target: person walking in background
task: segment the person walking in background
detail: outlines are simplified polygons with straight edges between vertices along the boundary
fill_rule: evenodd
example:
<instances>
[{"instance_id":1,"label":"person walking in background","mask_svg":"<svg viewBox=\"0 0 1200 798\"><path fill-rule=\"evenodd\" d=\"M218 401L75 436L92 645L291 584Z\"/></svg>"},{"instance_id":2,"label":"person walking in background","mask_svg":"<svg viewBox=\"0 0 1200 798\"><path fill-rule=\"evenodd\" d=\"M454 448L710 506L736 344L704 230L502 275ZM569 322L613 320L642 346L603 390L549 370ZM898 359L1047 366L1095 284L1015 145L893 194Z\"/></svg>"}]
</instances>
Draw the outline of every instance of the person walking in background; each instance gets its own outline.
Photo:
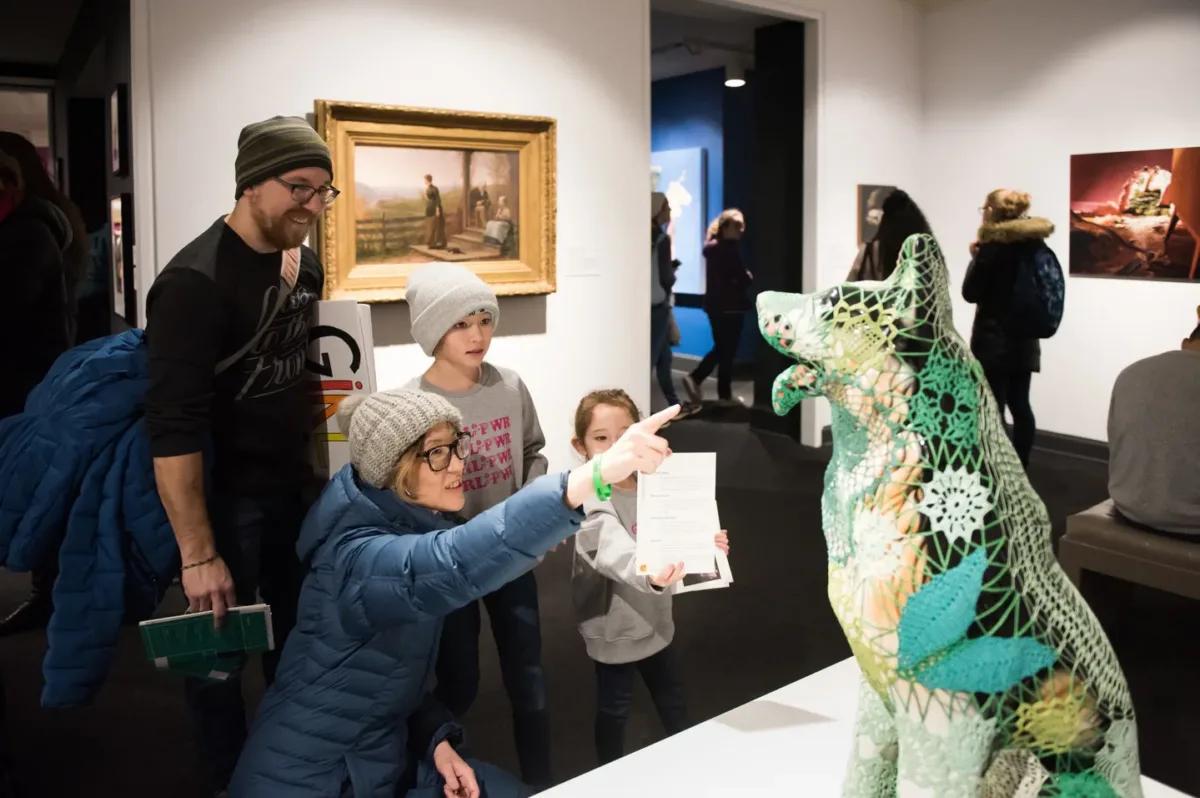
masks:
<instances>
[{"instance_id":1,"label":"person walking in background","mask_svg":"<svg viewBox=\"0 0 1200 798\"><path fill-rule=\"evenodd\" d=\"M413 338L433 361L424 374L404 387L441 395L462 414L464 428L472 437L465 467L463 517L471 520L508 498L546 472L545 439L531 395L518 374L485 361L500 312L494 291L470 269L458 264L432 263L415 270L409 277L407 291ZM499 657L504 686L511 702L516 747L524 782L540 790L552 785L548 699L541 653L542 646L537 582L531 566L483 595ZM457 717L464 717L478 694L481 615L479 601L472 599L446 617L436 664L436 698Z\"/></svg>"},{"instance_id":2,"label":"person walking in background","mask_svg":"<svg viewBox=\"0 0 1200 798\"><path fill-rule=\"evenodd\" d=\"M0 394L0 419L22 413L29 393L41 382L59 356L71 347L72 329L70 287L73 281L68 277L76 234L70 218L53 200L61 196L53 186L33 145L16 134L0 133L0 272L4 279L6 309L0 316L0 355L5 365L5 385ZM52 591L58 572L57 551L34 569L30 595L0 623L0 637L46 627L53 612Z\"/></svg>"},{"instance_id":3,"label":"person walking in background","mask_svg":"<svg viewBox=\"0 0 1200 798\"><path fill-rule=\"evenodd\" d=\"M702 304L710 322L714 345L692 372L683 378L683 385L693 403L702 402L701 383L717 368L719 401L731 404L734 363L741 338L746 312L753 308L749 293L752 276L743 263L740 252L740 243L745 231L745 218L739 209L726 209L709 226L703 252L706 264L706 292Z\"/></svg>"},{"instance_id":4,"label":"person walking in background","mask_svg":"<svg viewBox=\"0 0 1200 798\"><path fill-rule=\"evenodd\" d=\"M698 407L691 403L684 405L680 402L673 380L673 353L671 345L672 293L678 263L673 260L671 240L663 228L671 220L671 207L666 195L660 192L651 192L651 248L650 269L651 291L651 365L668 406L680 404L681 408L678 418L684 418L697 412Z\"/></svg>"},{"instance_id":5,"label":"person walking in background","mask_svg":"<svg viewBox=\"0 0 1200 798\"><path fill-rule=\"evenodd\" d=\"M71 231L71 237L63 253L63 271L67 292L70 345L75 346L77 287L84 278L90 255L90 246L83 217L77 206L57 187L35 145L25 137L13 132L0 131L0 148L16 160L22 172L25 193L53 206L66 218Z\"/></svg>"},{"instance_id":6,"label":"person walking in background","mask_svg":"<svg viewBox=\"0 0 1200 798\"><path fill-rule=\"evenodd\" d=\"M1054 225L1046 218L1026 216L1032 202L1029 194L1001 188L990 193L981 209L982 220L977 239L970 247L972 258L962 286L962 298L977 306L969 347L982 366L1003 422L1006 406L1012 417L1012 442L1023 465L1028 464L1036 433L1036 422L1030 401L1031 375L1040 371L1041 351L1039 338L1021 335L1010 322L1010 306L1019 272L1022 268L1033 268L1038 258L1055 258L1045 241L1054 231Z\"/></svg>"},{"instance_id":7,"label":"person walking in background","mask_svg":"<svg viewBox=\"0 0 1200 798\"><path fill-rule=\"evenodd\" d=\"M898 188L886 198L882 206L882 218L875 238L860 247L857 257L846 278L845 282L870 281L879 281L887 279L895 269L903 245L906 239L913 235L922 234L932 235L932 230L921 210L908 194Z\"/></svg>"}]
</instances>

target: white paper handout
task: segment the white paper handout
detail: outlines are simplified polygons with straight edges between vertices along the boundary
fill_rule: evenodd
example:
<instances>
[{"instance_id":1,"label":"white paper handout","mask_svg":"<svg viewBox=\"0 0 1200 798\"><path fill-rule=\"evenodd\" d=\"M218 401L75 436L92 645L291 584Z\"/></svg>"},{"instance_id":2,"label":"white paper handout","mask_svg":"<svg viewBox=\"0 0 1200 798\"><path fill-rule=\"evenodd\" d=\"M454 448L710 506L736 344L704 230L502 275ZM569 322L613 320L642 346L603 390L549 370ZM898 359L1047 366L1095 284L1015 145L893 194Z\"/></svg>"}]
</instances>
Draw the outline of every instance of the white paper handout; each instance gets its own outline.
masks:
<instances>
[{"instance_id":1,"label":"white paper handout","mask_svg":"<svg viewBox=\"0 0 1200 798\"><path fill-rule=\"evenodd\" d=\"M715 493L716 453L679 453L668 457L654 474L640 474L638 482L637 567L640 574L655 574L669 565L682 562L686 573L701 574L713 571L715 554L714 539L720 529Z\"/></svg>"}]
</instances>

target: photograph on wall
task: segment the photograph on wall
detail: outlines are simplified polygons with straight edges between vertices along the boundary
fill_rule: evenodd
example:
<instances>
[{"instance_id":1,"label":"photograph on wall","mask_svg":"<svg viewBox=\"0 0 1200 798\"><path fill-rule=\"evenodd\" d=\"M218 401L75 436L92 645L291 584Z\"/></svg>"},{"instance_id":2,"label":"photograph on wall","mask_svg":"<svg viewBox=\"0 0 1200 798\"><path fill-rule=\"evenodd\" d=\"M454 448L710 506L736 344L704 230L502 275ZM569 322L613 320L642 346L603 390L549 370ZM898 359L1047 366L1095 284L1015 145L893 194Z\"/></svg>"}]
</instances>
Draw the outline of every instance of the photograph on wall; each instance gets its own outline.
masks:
<instances>
[{"instance_id":1,"label":"photograph on wall","mask_svg":"<svg viewBox=\"0 0 1200 798\"><path fill-rule=\"evenodd\" d=\"M857 188L858 206L858 244L863 245L873 240L878 232L879 225L882 219L882 205L889 195L895 190L895 186L871 185L859 184Z\"/></svg>"},{"instance_id":2,"label":"photograph on wall","mask_svg":"<svg viewBox=\"0 0 1200 798\"><path fill-rule=\"evenodd\" d=\"M131 194L122 194L110 198L109 217L110 239L110 283L112 287L113 311L131 324L136 324L136 320L131 318L134 293L132 283L133 267L131 226L132 226Z\"/></svg>"},{"instance_id":3,"label":"photograph on wall","mask_svg":"<svg viewBox=\"0 0 1200 798\"><path fill-rule=\"evenodd\" d=\"M109 134L111 171L114 176L125 176L128 172L128 143L129 139L127 103L127 88L125 84L119 84L110 94L109 111Z\"/></svg>"},{"instance_id":4,"label":"photograph on wall","mask_svg":"<svg viewBox=\"0 0 1200 798\"><path fill-rule=\"evenodd\" d=\"M327 273L325 299L353 299L362 302L402 301L408 273L429 262L455 262L471 268L500 295L553 293L556 287L555 253L556 189L556 122L550 118L408 108L319 100L316 104L316 128L330 146L339 196L323 216L318 229L318 247Z\"/></svg>"},{"instance_id":5,"label":"photograph on wall","mask_svg":"<svg viewBox=\"0 0 1200 798\"><path fill-rule=\"evenodd\" d=\"M373 335L370 308L351 299L317 302L310 331L307 370L312 381L313 425L310 441L312 449L311 460L315 473L326 479L330 478L349 461L349 444L347 434L339 425L337 412L340 405L347 397L361 393L370 394L376 390Z\"/></svg>"},{"instance_id":6,"label":"photograph on wall","mask_svg":"<svg viewBox=\"0 0 1200 798\"><path fill-rule=\"evenodd\" d=\"M675 293L688 294L705 294L705 271L702 254L704 239L708 223L706 204L706 161L703 147L659 151L651 154L651 175L652 191L659 191L666 195L670 208L670 218L665 231L670 239L673 259L681 262L676 275Z\"/></svg>"},{"instance_id":7,"label":"photograph on wall","mask_svg":"<svg viewBox=\"0 0 1200 798\"><path fill-rule=\"evenodd\" d=\"M1071 159L1069 271L1070 275L1196 281L1200 275L1200 147L1074 155Z\"/></svg>"},{"instance_id":8,"label":"photograph on wall","mask_svg":"<svg viewBox=\"0 0 1200 798\"><path fill-rule=\"evenodd\" d=\"M518 153L510 151L475 151L358 144L354 151L356 263L424 263L432 260L467 261L516 260L519 252L520 210L520 174Z\"/></svg>"}]
</instances>

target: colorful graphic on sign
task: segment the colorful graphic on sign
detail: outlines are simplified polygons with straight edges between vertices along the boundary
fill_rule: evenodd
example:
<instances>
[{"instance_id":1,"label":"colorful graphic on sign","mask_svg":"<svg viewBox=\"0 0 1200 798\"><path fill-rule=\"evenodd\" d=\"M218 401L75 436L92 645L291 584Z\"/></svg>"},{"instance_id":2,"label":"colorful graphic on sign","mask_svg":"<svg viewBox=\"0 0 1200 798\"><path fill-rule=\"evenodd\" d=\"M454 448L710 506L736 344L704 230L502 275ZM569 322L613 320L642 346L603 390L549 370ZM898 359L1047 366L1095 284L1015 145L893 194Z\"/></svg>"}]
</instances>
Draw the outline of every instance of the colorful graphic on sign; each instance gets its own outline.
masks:
<instances>
[{"instance_id":1,"label":"colorful graphic on sign","mask_svg":"<svg viewBox=\"0 0 1200 798\"><path fill-rule=\"evenodd\" d=\"M312 434L313 464L318 474L329 478L349 461L348 437L338 424L337 411L340 404L346 397L359 393L370 393L376 390L370 307L352 300L328 300L318 302L309 336L309 358L307 368L313 379L311 388L314 409Z\"/></svg>"}]
</instances>

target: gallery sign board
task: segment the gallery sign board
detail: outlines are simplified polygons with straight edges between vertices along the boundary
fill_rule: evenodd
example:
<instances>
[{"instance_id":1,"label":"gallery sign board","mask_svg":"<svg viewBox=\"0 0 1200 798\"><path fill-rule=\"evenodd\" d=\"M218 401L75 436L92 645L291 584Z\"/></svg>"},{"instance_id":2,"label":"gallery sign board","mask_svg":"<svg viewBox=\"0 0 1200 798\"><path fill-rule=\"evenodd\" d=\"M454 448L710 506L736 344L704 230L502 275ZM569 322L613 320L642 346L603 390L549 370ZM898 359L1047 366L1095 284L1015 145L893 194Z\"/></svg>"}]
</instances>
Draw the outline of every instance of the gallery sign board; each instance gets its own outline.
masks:
<instances>
[{"instance_id":1,"label":"gallery sign board","mask_svg":"<svg viewBox=\"0 0 1200 798\"><path fill-rule=\"evenodd\" d=\"M311 434L312 460L317 473L326 478L336 474L350 459L347 431L340 428L336 412L342 401L354 394L368 394L377 391L370 306L351 300L325 300L317 303L309 338L309 356L308 365L313 401L313 426Z\"/></svg>"}]
</instances>

